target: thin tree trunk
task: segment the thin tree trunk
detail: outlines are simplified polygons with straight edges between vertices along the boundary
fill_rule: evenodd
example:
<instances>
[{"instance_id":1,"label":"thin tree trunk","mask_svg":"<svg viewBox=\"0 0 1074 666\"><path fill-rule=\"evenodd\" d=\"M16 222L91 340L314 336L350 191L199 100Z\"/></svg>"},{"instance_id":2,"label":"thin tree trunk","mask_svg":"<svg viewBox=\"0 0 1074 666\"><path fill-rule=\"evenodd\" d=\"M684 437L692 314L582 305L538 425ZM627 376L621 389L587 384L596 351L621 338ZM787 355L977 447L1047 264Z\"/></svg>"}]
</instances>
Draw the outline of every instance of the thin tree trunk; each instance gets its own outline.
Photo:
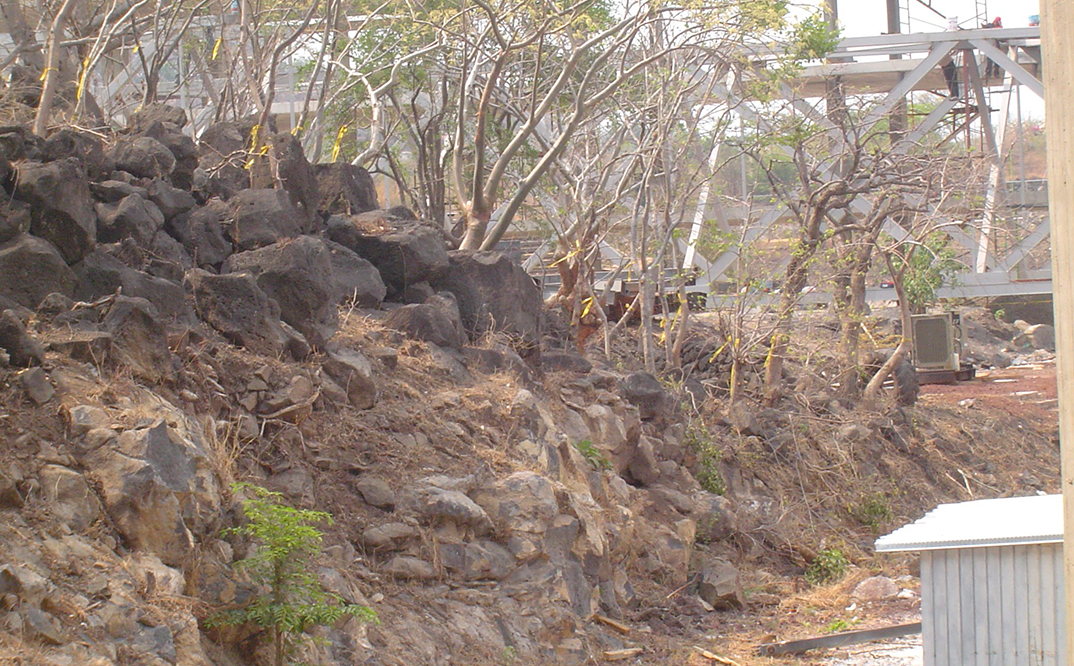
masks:
<instances>
[{"instance_id":1,"label":"thin tree trunk","mask_svg":"<svg viewBox=\"0 0 1074 666\"><path fill-rule=\"evenodd\" d=\"M44 137L47 131L55 95L58 75L58 69L62 35L68 19L78 0L64 0L52 23L49 33L47 45L47 57L46 66L43 74L44 80L41 97L33 127L33 134Z\"/></svg>"},{"instance_id":2,"label":"thin tree trunk","mask_svg":"<svg viewBox=\"0 0 1074 666\"><path fill-rule=\"evenodd\" d=\"M909 263L913 250L912 248L904 261L903 271L896 272L889 253L884 254L895 287L900 308L900 314L902 326L902 336L899 344L894 351L868 383L863 394L863 406L870 408L875 406L880 390L887 378L891 376L910 349L912 325L911 313L908 301L906 297L903 279L905 268Z\"/></svg>"}]
</instances>

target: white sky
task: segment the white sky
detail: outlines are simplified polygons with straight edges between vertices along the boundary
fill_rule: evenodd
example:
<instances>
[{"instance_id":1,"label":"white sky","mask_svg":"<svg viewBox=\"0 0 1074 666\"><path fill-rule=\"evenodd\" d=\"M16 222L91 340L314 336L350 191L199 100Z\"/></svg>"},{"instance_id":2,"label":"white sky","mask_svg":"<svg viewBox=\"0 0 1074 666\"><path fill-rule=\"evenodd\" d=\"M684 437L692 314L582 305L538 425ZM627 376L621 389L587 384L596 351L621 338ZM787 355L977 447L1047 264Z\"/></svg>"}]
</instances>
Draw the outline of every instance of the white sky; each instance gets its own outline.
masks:
<instances>
[{"instance_id":1,"label":"white sky","mask_svg":"<svg viewBox=\"0 0 1074 666\"><path fill-rule=\"evenodd\" d=\"M864 36L881 34L887 31L886 0L838 0L838 12L845 36ZM1004 28L1028 26L1030 14L1039 14L1039 0L984 0L989 20L997 16L1002 17ZM931 0L932 6L945 16L957 16L963 29L978 27L973 22L977 4L977 0ZM911 31L918 32L942 30L946 29L946 21L916 0L909 0L911 25Z\"/></svg>"}]
</instances>

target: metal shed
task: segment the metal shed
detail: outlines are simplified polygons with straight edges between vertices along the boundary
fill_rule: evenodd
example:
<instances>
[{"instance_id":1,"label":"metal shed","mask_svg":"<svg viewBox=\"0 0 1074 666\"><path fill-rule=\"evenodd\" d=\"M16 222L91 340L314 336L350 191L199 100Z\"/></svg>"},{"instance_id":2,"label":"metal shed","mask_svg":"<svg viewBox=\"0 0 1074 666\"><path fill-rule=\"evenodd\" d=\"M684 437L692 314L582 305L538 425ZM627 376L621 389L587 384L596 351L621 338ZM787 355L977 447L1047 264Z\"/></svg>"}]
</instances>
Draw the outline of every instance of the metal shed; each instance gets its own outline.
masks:
<instances>
[{"instance_id":1,"label":"metal shed","mask_svg":"<svg viewBox=\"0 0 1074 666\"><path fill-rule=\"evenodd\" d=\"M1063 556L1063 515L1061 494L1014 498L992 499L941 505L918 520L876 540L876 552L921 551L922 628L925 666L1063 666L1065 662L1065 628Z\"/></svg>"}]
</instances>

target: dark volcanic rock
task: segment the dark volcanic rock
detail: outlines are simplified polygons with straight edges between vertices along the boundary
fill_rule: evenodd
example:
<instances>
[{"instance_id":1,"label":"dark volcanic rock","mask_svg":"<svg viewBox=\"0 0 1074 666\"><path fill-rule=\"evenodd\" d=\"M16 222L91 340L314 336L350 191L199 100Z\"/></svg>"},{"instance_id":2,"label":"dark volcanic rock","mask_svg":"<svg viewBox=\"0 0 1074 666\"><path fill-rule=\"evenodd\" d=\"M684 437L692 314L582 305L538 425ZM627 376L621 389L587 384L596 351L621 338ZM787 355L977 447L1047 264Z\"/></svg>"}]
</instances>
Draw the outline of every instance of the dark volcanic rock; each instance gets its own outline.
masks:
<instances>
[{"instance_id":1,"label":"dark volcanic rock","mask_svg":"<svg viewBox=\"0 0 1074 666\"><path fill-rule=\"evenodd\" d=\"M319 186L314 167L307 161L300 141L293 135L284 131L271 137L269 147L270 157L274 163L274 173L298 210L302 213L306 221L302 230L307 233L319 233L323 227L323 220L318 212Z\"/></svg>"},{"instance_id":2,"label":"dark volcanic rock","mask_svg":"<svg viewBox=\"0 0 1074 666\"><path fill-rule=\"evenodd\" d=\"M329 352L322 366L325 373L334 380L346 391L351 404L360 409L368 409L374 406L378 397L378 391L372 376L372 366L368 359L361 353L347 348L340 348Z\"/></svg>"},{"instance_id":3,"label":"dark volcanic rock","mask_svg":"<svg viewBox=\"0 0 1074 666\"><path fill-rule=\"evenodd\" d=\"M347 248L333 241L324 241L331 254L332 272L332 283L336 302L351 303L363 308L378 308L386 295L387 290L376 267Z\"/></svg>"},{"instance_id":4,"label":"dark volcanic rock","mask_svg":"<svg viewBox=\"0 0 1074 666\"><path fill-rule=\"evenodd\" d=\"M318 193L317 210L324 215L332 215L336 214L349 215L378 209L376 190L371 177L364 168L346 163L334 162L315 165L315 171Z\"/></svg>"},{"instance_id":5,"label":"dark volcanic rock","mask_svg":"<svg viewBox=\"0 0 1074 666\"><path fill-rule=\"evenodd\" d=\"M102 323L103 328L112 335L112 356L131 369L135 376L153 383L161 382L174 376L170 350L165 329L154 306L144 299L119 296L111 306Z\"/></svg>"},{"instance_id":6,"label":"dark volcanic rock","mask_svg":"<svg viewBox=\"0 0 1074 666\"><path fill-rule=\"evenodd\" d=\"M223 224L224 215L215 206L207 205L179 215L165 223L165 230L174 238L180 242L197 265L203 268L218 268L232 252L232 244L225 236Z\"/></svg>"},{"instance_id":7,"label":"dark volcanic rock","mask_svg":"<svg viewBox=\"0 0 1074 666\"><path fill-rule=\"evenodd\" d=\"M139 178L167 178L175 167L176 160L171 151L159 141L150 137L141 137L120 139L113 147L110 156L114 161L117 169L127 172Z\"/></svg>"},{"instance_id":8,"label":"dark volcanic rock","mask_svg":"<svg viewBox=\"0 0 1074 666\"><path fill-rule=\"evenodd\" d=\"M146 197L156 205L166 220L172 220L177 216L193 209L197 205L195 200L189 192L175 187L161 180L157 179L150 182L146 189Z\"/></svg>"},{"instance_id":9,"label":"dark volcanic rock","mask_svg":"<svg viewBox=\"0 0 1074 666\"><path fill-rule=\"evenodd\" d=\"M148 199L148 193L147 189L121 181L115 180L105 180L100 182L90 183L90 188L94 197L98 202L111 204L116 203L131 195L137 195Z\"/></svg>"},{"instance_id":10,"label":"dark volcanic rock","mask_svg":"<svg viewBox=\"0 0 1074 666\"><path fill-rule=\"evenodd\" d=\"M674 401L655 377L649 373L641 372L636 372L629 375L619 382L619 391L623 398L638 408L641 420L650 420L669 416L674 408Z\"/></svg>"},{"instance_id":11,"label":"dark volcanic rock","mask_svg":"<svg viewBox=\"0 0 1074 666\"><path fill-rule=\"evenodd\" d=\"M452 251L449 268L438 281L432 282L435 288L455 293L464 326L473 341L491 331L505 332L511 337L517 350L525 358L537 350L540 340L540 324L543 305L540 292L533 280L521 267L499 252Z\"/></svg>"},{"instance_id":12,"label":"dark volcanic rock","mask_svg":"<svg viewBox=\"0 0 1074 666\"><path fill-rule=\"evenodd\" d=\"M228 201L231 211L230 223L225 229L238 251L254 250L269 245L283 239L296 237L302 233L302 215L294 206L285 191L268 189L251 189L239 192Z\"/></svg>"},{"instance_id":13,"label":"dark volcanic rock","mask_svg":"<svg viewBox=\"0 0 1074 666\"><path fill-rule=\"evenodd\" d=\"M25 162L19 165L14 197L32 206L31 232L35 235L50 241L58 250L68 264L75 263L92 250L96 237L96 216L89 187L80 165L76 159L66 159L47 163Z\"/></svg>"},{"instance_id":14,"label":"dark volcanic rock","mask_svg":"<svg viewBox=\"0 0 1074 666\"><path fill-rule=\"evenodd\" d=\"M114 162L106 156L102 141L94 135L69 129L62 129L50 135L41 148L41 160L48 162L72 157L78 160L91 180L99 180L105 178L115 167Z\"/></svg>"},{"instance_id":15,"label":"dark volcanic rock","mask_svg":"<svg viewBox=\"0 0 1074 666\"><path fill-rule=\"evenodd\" d=\"M226 273L247 272L254 276L259 287L279 304L281 319L294 327L316 345L321 346L335 333L338 323L334 286L332 280L332 264L330 251L320 239L310 236L301 236L255 250L232 255L223 265L222 271Z\"/></svg>"},{"instance_id":16,"label":"dark volcanic rock","mask_svg":"<svg viewBox=\"0 0 1074 666\"><path fill-rule=\"evenodd\" d=\"M11 161L34 160L40 160L43 139L34 135L27 125L9 125L0 127L0 159ZM41 87L39 82L34 83L39 92Z\"/></svg>"},{"instance_id":17,"label":"dark volcanic rock","mask_svg":"<svg viewBox=\"0 0 1074 666\"><path fill-rule=\"evenodd\" d=\"M468 342L455 301L449 296L434 296L424 303L401 306L390 311L384 322L387 327L403 332L416 339L432 343L438 346L459 349Z\"/></svg>"},{"instance_id":18,"label":"dark volcanic rock","mask_svg":"<svg viewBox=\"0 0 1074 666\"><path fill-rule=\"evenodd\" d=\"M76 277L55 248L45 240L23 234L0 246L0 294L29 309L35 309L48 294L56 292L69 296L74 293Z\"/></svg>"},{"instance_id":19,"label":"dark volcanic rock","mask_svg":"<svg viewBox=\"0 0 1074 666\"><path fill-rule=\"evenodd\" d=\"M168 149L174 158L175 163L168 177L172 184L184 190L189 190L193 184L193 174L199 163L197 147L192 138L182 133L180 126L164 122L153 122L144 132L144 136L154 139Z\"/></svg>"},{"instance_id":20,"label":"dark volcanic rock","mask_svg":"<svg viewBox=\"0 0 1074 666\"><path fill-rule=\"evenodd\" d=\"M8 355L11 364L17 367L28 367L32 365L40 365L44 359L44 351L41 345L32 337L28 333L23 323L12 310L4 310L0 315L0 346Z\"/></svg>"},{"instance_id":21,"label":"dark volcanic rock","mask_svg":"<svg viewBox=\"0 0 1074 666\"><path fill-rule=\"evenodd\" d=\"M132 114L127 126L135 133L141 133L157 122L174 124L180 130L187 124L188 120L186 111L180 107L159 103L152 103L140 109Z\"/></svg>"},{"instance_id":22,"label":"dark volcanic rock","mask_svg":"<svg viewBox=\"0 0 1074 666\"><path fill-rule=\"evenodd\" d=\"M159 208L153 203L136 194L132 194L115 204L97 204L95 208L98 218L98 240L103 243L114 243L129 238L133 239L141 246L148 247L159 230L163 228L165 218Z\"/></svg>"},{"instance_id":23,"label":"dark volcanic rock","mask_svg":"<svg viewBox=\"0 0 1074 666\"><path fill-rule=\"evenodd\" d=\"M21 234L29 233L32 222L32 207L27 203L4 197L0 205L0 243L4 243Z\"/></svg>"},{"instance_id":24,"label":"dark volcanic rock","mask_svg":"<svg viewBox=\"0 0 1074 666\"><path fill-rule=\"evenodd\" d=\"M326 236L353 251L376 266L391 295L401 293L409 285L438 278L445 272L448 266L448 257L443 237L436 229L418 222L401 222L376 213L347 217L335 216L329 220Z\"/></svg>"},{"instance_id":25,"label":"dark volcanic rock","mask_svg":"<svg viewBox=\"0 0 1074 666\"><path fill-rule=\"evenodd\" d=\"M92 301L113 294L121 287L123 296L142 298L153 304L163 317L187 322L192 316L183 287L175 282L153 276L130 267L104 251L98 250L86 256L84 260L72 267L78 279L74 296L77 300Z\"/></svg>"},{"instance_id":26,"label":"dark volcanic rock","mask_svg":"<svg viewBox=\"0 0 1074 666\"><path fill-rule=\"evenodd\" d=\"M257 284L252 275L244 274L213 275L195 268L186 275L186 282L193 292L195 307L199 317L223 335L229 342L255 352L272 356L280 352L285 346L286 338L279 321L279 307Z\"/></svg>"}]
</instances>

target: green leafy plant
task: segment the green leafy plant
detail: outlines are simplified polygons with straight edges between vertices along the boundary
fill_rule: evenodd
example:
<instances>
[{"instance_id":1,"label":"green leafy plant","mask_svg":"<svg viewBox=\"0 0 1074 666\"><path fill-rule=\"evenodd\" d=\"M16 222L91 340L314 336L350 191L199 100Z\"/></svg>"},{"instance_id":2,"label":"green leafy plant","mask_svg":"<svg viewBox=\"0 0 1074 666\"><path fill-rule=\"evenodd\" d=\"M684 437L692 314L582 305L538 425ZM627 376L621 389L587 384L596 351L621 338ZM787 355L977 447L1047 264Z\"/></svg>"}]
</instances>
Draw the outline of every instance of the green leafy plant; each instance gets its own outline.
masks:
<instances>
[{"instance_id":1,"label":"green leafy plant","mask_svg":"<svg viewBox=\"0 0 1074 666\"><path fill-rule=\"evenodd\" d=\"M251 538L255 543L252 553L236 564L236 568L245 570L253 581L262 587L264 591L242 608L218 612L208 619L209 626L235 626L249 623L270 631L274 649L274 666L283 666L286 659L302 641L304 632L308 627L333 624L344 616L352 616L367 622L378 622L376 612L364 606L346 603L339 596L324 590L316 576L307 567L321 552L323 534L316 526L321 523L332 524L331 516L325 512L297 509L282 503L282 495L251 484L239 483L232 486L233 491L247 494L241 505L248 523L224 531L224 534Z\"/></svg>"},{"instance_id":2,"label":"green leafy plant","mask_svg":"<svg viewBox=\"0 0 1074 666\"><path fill-rule=\"evenodd\" d=\"M828 624L824 629L825 633L837 633L845 631L851 627L853 623L843 619L838 619Z\"/></svg>"},{"instance_id":3,"label":"green leafy plant","mask_svg":"<svg viewBox=\"0 0 1074 666\"><path fill-rule=\"evenodd\" d=\"M719 465L721 454L719 447L713 440L703 424L692 420L687 429L684 437L686 445L694 452L697 458L695 478L704 490L721 496L725 494L727 490L726 483Z\"/></svg>"},{"instance_id":4,"label":"green leafy plant","mask_svg":"<svg viewBox=\"0 0 1074 666\"><path fill-rule=\"evenodd\" d=\"M806 570L805 577L808 582L813 585L821 585L839 580L844 576L849 562L845 556L840 550L832 548L821 550Z\"/></svg>"},{"instance_id":5,"label":"green leafy plant","mask_svg":"<svg viewBox=\"0 0 1074 666\"><path fill-rule=\"evenodd\" d=\"M863 493L859 501L851 504L847 508L848 512L852 518L862 525L874 529L880 529L894 517L887 497L881 491L871 493Z\"/></svg>"},{"instance_id":6,"label":"green leafy plant","mask_svg":"<svg viewBox=\"0 0 1074 666\"><path fill-rule=\"evenodd\" d=\"M597 470L607 470L612 468L612 465L599 449L587 438L575 443L575 447L584 458Z\"/></svg>"}]
</instances>

